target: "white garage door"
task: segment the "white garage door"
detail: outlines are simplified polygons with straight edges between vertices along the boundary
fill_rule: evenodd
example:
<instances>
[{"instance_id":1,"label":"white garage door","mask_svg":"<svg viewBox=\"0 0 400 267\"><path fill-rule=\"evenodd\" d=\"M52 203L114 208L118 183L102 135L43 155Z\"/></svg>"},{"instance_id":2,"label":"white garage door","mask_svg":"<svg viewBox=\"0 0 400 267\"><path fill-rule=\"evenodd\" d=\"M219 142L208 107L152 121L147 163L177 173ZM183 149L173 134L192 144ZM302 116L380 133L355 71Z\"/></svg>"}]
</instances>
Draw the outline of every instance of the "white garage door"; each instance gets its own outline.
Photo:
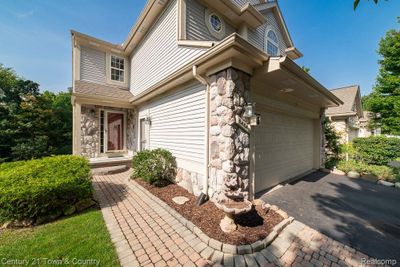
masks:
<instances>
[{"instance_id":1,"label":"white garage door","mask_svg":"<svg viewBox=\"0 0 400 267\"><path fill-rule=\"evenodd\" d=\"M261 113L261 124L256 127L255 138L255 152L256 159L255 166L255 191L258 192L276 185L284 181L306 172L313 168L313 120L308 118L298 117L287 115L282 113L265 111Z\"/></svg>"},{"instance_id":2,"label":"white garage door","mask_svg":"<svg viewBox=\"0 0 400 267\"><path fill-rule=\"evenodd\" d=\"M204 171L205 135L205 87L199 83L191 86L178 90L155 101L141 108L139 114L139 120L147 116L151 117L151 123L146 131L148 136L145 147L150 149L161 148L169 150L176 158L178 166L190 171L201 173Z\"/></svg>"}]
</instances>

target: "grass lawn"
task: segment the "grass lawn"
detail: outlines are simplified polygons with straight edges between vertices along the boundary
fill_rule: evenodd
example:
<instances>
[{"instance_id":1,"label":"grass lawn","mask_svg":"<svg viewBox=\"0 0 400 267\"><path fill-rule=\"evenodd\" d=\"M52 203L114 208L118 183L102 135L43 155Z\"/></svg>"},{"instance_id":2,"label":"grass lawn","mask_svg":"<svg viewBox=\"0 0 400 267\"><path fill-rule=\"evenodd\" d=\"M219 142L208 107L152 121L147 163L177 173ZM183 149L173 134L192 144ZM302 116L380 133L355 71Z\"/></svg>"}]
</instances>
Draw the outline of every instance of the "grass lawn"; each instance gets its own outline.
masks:
<instances>
[{"instance_id":1,"label":"grass lawn","mask_svg":"<svg viewBox=\"0 0 400 267\"><path fill-rule=\"evenodd\" d=\"M15 265L60 265L83 266L102 266L119 266L117 255L113 245L112 244L101 214L100 210L89 210L89 211L51 223L32 228L11 230L7 230L0 232L0 266L5 265L5 259L12 260L22 260Z\"/></svg>"}]
</instances>

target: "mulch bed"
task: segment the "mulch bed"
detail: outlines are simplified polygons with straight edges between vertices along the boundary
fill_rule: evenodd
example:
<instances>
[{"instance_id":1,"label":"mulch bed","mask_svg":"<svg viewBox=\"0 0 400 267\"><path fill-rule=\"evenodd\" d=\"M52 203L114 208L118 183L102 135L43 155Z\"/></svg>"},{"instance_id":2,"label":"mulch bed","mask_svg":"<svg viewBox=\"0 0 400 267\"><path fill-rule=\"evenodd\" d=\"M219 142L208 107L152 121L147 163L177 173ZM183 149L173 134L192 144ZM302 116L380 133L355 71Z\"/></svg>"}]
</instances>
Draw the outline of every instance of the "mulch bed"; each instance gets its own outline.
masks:
<instances>
[{"instance_id":1,"label":"mulch bed","mask_svg":"<svg viewBox=\"0 0 400 267\"><path fill-rule=\"evenodd\" d=\"M227 244L240 245L250 244L263 239L272 231L273 227L284 219L280 215L272 210L266 212L259 205L254 207L251 212L238 216L236 220L238 226L237 230L228 234L222 231L219 225L221 220L225 214L220 210L210 201L200 206L196 206L196 197L188 192L183 188L175 184L170 184L163 187L159 187L153 186L140 179L136 179L135 181L180 213L184 217L192 222L211 238L213 238ZM177 204L171 199L177 196L184 196L190 200L181 206Z\"/></svg>"}]
</instances>

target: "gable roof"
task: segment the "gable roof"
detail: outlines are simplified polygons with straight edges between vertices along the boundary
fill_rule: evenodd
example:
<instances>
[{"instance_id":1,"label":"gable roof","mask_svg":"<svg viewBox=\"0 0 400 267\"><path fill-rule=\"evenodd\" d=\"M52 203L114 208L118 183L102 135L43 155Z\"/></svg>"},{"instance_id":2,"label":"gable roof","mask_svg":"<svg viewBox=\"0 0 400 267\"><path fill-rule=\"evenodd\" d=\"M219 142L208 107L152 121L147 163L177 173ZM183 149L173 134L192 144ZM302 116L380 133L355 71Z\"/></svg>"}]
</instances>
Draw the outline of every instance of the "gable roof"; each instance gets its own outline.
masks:
<instances>
[{"instance_id":1,"label":"gable roof","mask_svg":"<svg viewBox=\"0 0 400 267\"><path fill-rule=\"evenodd\" d=\"M279 26L286 43L287 43L288 47L294 47L294 44L289 33L287 26L281 11L277 2L278 1L268 1L268 2L257 4L253 6L260 12L264 11L265 10L271 10L277 19L278 26Z\"/></svg>"},{"instance_id":2,"label":"gable roof","mask_svg":"<svg viewBox=\"0 0 400 267\"><path fill-rule=\"evenodd\" d=\"M359 85L354 85L330 90L333 94L343 101L343 105L336 107L331 107L326 110L326 116L344 116L348 115L349 116L357 114L359 117L363 117L363 113L361 105L360 89Z\"/></svg>"}]
</instances>

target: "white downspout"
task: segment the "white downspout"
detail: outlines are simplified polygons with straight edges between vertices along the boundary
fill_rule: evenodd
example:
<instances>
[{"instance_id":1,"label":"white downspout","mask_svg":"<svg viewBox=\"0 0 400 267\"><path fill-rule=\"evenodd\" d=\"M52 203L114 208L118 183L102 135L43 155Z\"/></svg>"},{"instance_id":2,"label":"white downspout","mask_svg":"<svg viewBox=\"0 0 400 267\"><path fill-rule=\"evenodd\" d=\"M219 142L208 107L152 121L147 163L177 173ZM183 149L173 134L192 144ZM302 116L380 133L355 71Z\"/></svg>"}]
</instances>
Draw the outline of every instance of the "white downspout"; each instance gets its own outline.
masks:
<instances>
[{"instance_id":1,"label":"white downspout","mask_svg":"<svg viewBox=\"0 0 400 267\"><path fill-rule=\"evenodd\" d=\"M205 112L205 156L204 176L203 187L203 192L207 197L208 195L208 188L209 182L208 184L209 176L209 136L210 106L210 86L206 79L207 78L205 78L198 74L196 65L195 64L192 68L192 72L194 77L195 78L201 83L206 86L205 99L205 103L206 107Z\"/></svg>"}]
</instances>

